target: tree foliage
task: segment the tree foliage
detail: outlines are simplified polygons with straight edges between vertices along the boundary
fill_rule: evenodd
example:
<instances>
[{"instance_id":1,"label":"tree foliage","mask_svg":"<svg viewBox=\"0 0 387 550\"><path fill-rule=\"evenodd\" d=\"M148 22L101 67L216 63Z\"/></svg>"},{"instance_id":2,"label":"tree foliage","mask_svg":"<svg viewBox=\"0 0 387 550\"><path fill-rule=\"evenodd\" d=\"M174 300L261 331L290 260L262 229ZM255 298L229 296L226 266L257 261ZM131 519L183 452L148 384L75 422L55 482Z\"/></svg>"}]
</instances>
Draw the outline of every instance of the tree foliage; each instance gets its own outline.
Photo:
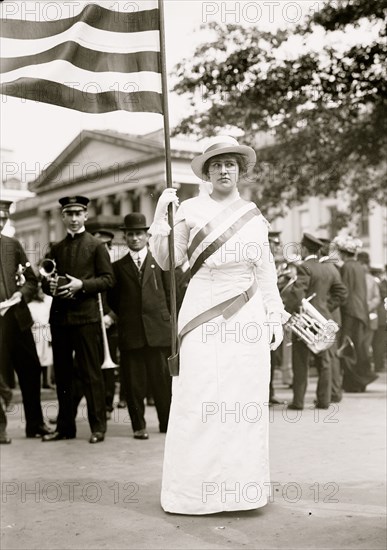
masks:
<instances>
[{"instance_id":1,"label":"tree foliage","mask_svg":"<svg viewBox=\"0 0 387 550\"><path fill-rule=\"evenodd\" d=\"M200 45L191 60L184 60L177 65L174 75L177 82L174 90L180 94L187 94L191 101L192 113L182 120L175 133L193 134L202 137L225 132L225 128L236 127L244 131L243 141L258 148L258 162L254 179L249 180L255 199L267 210L284 204L290 205L311 195L331 196L342 190L349 192L354 210L361 208L371 198L382 204L386 201L386 29L383 24L387 13L387 0L342 0L325 6L294 29L279 30L275 33L261 32L255 27L248 28L237 25L210 23L213 40ZM357 28L367 38L344 48L330 39L337 33L352 31ZM324 38L321 47L311 47L310 38L318 33ZM292 42L297 37L299 46L296 53L290 49ZM270 138L262 148L259 138L263 135Z\"/></svg>"}]
</instances>

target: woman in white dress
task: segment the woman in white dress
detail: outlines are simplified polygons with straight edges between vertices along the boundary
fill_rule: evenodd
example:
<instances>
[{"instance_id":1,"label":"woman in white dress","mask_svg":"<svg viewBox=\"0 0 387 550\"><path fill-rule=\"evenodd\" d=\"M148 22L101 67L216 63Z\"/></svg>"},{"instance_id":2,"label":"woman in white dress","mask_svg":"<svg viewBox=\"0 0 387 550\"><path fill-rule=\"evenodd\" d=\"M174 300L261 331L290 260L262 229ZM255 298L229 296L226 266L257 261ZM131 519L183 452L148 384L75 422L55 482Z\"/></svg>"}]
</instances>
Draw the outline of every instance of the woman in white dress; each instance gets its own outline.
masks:
<instances>
[{"instance_id":1,"label":"woman in white dress","mask_svg":"<svg viewBox=\"0 0 387 550\"><path fill-rule=\"evenodd\" d=\"M268 240L268 224L254 204L240 198L237 187L238 178L255 165L256 157L253 148L239 145L235 139L225 136L218 138L204 153L193 160L192 169L199 178L211 183L210 190L183 202L175 214L175 242L176 264L181 265L188 256L192 274L179 315L178 328L181 339L179 376L173 378L173 394L165 447L161 502L163 509L168 512L186 514L207 514L225 511L254 509L266 505L270 492L268 449L268 398L270 371L270 350L279 347L283 337L282 323L288 319L276 286L276 271ZM168 269L168 237L167 208L169 203L179 204L175 189L166 189L160 197L152 226L150 244L153 255L163 269Z\"/></svg>"}]
</instances>

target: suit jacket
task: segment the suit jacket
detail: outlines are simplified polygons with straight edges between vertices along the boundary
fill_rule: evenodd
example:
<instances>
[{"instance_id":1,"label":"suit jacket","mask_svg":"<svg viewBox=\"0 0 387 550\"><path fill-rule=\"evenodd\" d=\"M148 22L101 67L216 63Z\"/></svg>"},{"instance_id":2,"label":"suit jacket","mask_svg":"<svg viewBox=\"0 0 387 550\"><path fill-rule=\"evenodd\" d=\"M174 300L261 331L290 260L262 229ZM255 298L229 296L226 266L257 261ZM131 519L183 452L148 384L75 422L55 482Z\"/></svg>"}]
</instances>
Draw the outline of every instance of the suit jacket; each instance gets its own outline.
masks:
<instances>
[{"instance_id":1,"label":"suit jacket","mask_svg":"<svg viewBox=\"0 0 387 550\"><path fill-rule=\"evenodd\" d=\"M286 310L292 313L298 310L301 304L301 300L310 296L315 293L316 295L310 302L326 319L333 319L335 316L331 314L335 308L345 303L348 295L347 289L341 280L337 270L331 263L320 263L317 258L310 258L297 267L297 279L291 288L285 299Z\"/></svg>"},{"instance_id":2,"label":"suit jacket","mask_svg":"<svg viewBox=\"0 0 387 550\"><path fill-rule=\"evenodd\" d=\"M348 258L341 267L341 274L343 282L347 286L349 293L349 297L347 303L342 308L342 315L344 315L356 318L360 320L368 326L369 322L369 315L367 301L367 293L365 272L361 265L354 258Z\"/></svg>"},{"instance_id":3,"label":"suit jacket","mask_svg":"<svg viewBox=\"0 0 387 550\"><path fill-rule=\"evenodd\" d=\"M112 264L116 280L114 288L108 291L108 302L110 307L118 316L118 338L120 350L138 349L147 345L151 347L169 347L171 343L171 332L169 302L169 277L167 273L162 271L149 251L142 265L142 280L140 281L138 269L131 257L130 253Z\"/></svg>"},{"instance_id":4,"label":"suit jacket","mask_svg":"<svg viewBox=\"0 0 387 550\"><path fill-rule=\"evenodd\" d=\"M75 236L67 235L65 239L53 245L47 257L55 260L58 275L65 277L66 273L83 281L83 288L75 294L74 298L70 299L59 298L54 296L50 313L50 323L54 325L77 325L101 322L97 298L97 294L104 291L113 286L114 282L114 277L109 255L104 243L87 232ZM42 286L44 291L50 295L49 285L46 280Z\"/></svg>"},{"instance_id":5,"label":"suit jacket","mask_svg":"<svg viewBox=\"0 0 387 550\"><path fill-rule=\"evenodd\" d=\"M29 328L34 324L27 304L32 298L37 288L37 279L31 267L28 267L24 272L24 276L27 282L22 286L17 286L15 278L19 263L24 267L28 261L26 254L20 243L17 239L2 235L0 236L1 264L1 277L3 285L3 291L4 295L0 299L8 299L17 291L22 292L22 301L18 304L12 307L20 329L23 331Z\"/></svg>"}]
</instances>

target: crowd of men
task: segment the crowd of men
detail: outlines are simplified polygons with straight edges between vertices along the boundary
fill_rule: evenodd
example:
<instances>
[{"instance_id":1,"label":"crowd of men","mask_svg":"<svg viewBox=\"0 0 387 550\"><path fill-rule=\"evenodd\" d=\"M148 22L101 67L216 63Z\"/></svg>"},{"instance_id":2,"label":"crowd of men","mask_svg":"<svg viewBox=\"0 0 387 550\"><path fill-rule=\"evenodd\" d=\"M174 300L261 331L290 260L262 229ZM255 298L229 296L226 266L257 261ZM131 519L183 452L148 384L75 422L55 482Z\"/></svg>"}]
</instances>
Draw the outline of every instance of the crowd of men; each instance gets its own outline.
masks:
<instances>
[{"instance_id":1,"label":"crowd of men","mask_svg":"<svg viewBox=\"0 0 387 550\"><path fill-rule=\"evenodd\" d=\"M308 378L308 369L311 364L317 369L318 380L315 403L316 408L327 409L331 404L340 402L344 392L358 393L366 391L366 387L378 378L377 372L385 370L386 352L386 310L387 286L385 266L371 266L369 254L360 250L362 242L350 236L338 236L330 240L305 233L300 244L299 257L289 262L281 254L281 244L278 232L270 232L269 239L276 260L279 286L286 310L291 313L299 312L303 300L307 300L318 313L312 319L305 314L305 324L301 318L298 325L306 328L307 337L303 338L291 331L291 352L293 400L288 409L303 410ZM325 339L328 343L325 350L316 352L316 344ZM274 366L282 366L281 355L272 361L272 375ZM319 321L319 331L307 324L315 320ZM273 405L278 403L272 389L270 398ZM334 338L331 330L335 323L339 329ZM326 322L322 322L318 314L322 315Z\"/></svg>"},{"instance_id":2,"label":"crowd of men","mask_svg":"<svg viewBox=\"0 0 387 550\"><path fill-rule=\"evenodd\" d=\"M112 264L108 253L114 234L103 229L93 235L84 229L88 218L88 198L81 196L60 198L60 206L67 237L52 246L45 260L49 268L41 282L43 291L52 298L49 320L51 331L54 373L58 402L58 414L54 431L44 422L40 400L41 368L31 328L33 323L28 303L36 293L38 280L18 240L1 234L0 309L1 364L0 369L0 443L8 444L6 409L12 398L13 372L16 372L23 400L27 438L41 437L43 443L75 438L77 408L82 396L86 398L91 444L104 441L107 423L112 410L115 391L114 368L101 369L107 354L113 367L119 356L120 402L125 399L132 425L134 439L149 439L145 417L145 399L152 395L158 416L160 433L167 431L171 394L171 380L167 365L171 337L169 291L170 285L169 274L160 269L148 248L148 226L142 213L127 214L121 227L128 250L127 254ZM317 369L318 381L315 407L325 409L341 400L344 392L363 392L385 367L386 341L386 309L387 285L385 269L370 265L369 254L359 251L360 242L352 237L337 237L332 242L306 233L302 238L300 259L290 262L282 257L279 234L271 231L269 241L278 266L278 284L287 312L296 314L305 300L324 318L329 329L336 323L340 331L324 349L316 351L312 338L320 339L324 334L308 336L311 342L292 333L293 401L287 407L303 410L310 363ZM274 396L274 370L283 364L285 340L281 350L272 353L271 405L283 403ZM189 269L177 271L178 307L189 279ZM8 219L11 201L0 201L0 232Z\"/></svg>"}]
</instances>

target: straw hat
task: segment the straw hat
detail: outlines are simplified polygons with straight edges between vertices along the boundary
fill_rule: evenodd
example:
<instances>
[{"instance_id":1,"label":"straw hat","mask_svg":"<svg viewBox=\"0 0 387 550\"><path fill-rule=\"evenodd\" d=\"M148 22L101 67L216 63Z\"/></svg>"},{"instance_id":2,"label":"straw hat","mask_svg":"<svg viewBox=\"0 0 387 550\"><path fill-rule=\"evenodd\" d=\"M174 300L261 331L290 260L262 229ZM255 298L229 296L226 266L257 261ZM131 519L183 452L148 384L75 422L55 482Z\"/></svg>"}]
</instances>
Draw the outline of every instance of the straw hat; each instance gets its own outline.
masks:
<instances>
[{"instance_id":1,"label":"straw hat","mask_svg":"<svg viewBox=\"0 0 387 550\"><path fill-rule=\"evenodd\" d=\"M230 153L236 153L245 157L250 170L255 165L256 161L256 153L251 147L239 144L236 139L230 136L218 136L213 139L211 144L206 146L206 147L202 154L194 158L191 163L192 170L198 178L207 181L207 176L203 172L203 167L206 161L215 156Z\"/></svg>"}]
</instances>

